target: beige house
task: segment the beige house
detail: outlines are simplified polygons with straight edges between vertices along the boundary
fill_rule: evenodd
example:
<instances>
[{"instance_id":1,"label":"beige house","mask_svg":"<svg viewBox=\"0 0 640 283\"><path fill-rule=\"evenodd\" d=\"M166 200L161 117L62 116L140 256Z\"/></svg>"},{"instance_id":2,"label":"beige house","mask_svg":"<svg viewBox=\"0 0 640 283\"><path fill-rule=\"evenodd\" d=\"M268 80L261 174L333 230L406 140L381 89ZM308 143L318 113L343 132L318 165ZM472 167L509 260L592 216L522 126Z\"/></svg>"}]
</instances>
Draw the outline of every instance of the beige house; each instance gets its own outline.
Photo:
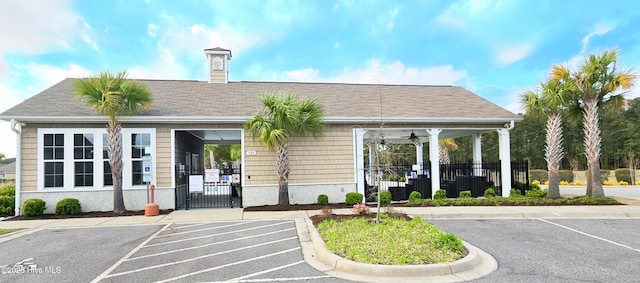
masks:
<instances>
[{"instance_id":1,"label":"beige house","mask_svg":"<svg viewBox=\"0 0 640 283\"><path fill-rule=\"evenodd\" d=\"M231 51L220 48L205 49L210 68L209 81L181 80L140 80L152 90L153 102L150 109L138 115L121 117L123 137L124 166L123 183L125 204L128 210L143 210L147 199L146 180L156 185L156 201L162 209L180 209L177 190L184 168L203 168L204 144L210 143L241 144L243 153L239 177L242 189L242 205L249 206L276 204L278 197L274 154L265 150L242 129L243 123L261 107L260 95L268 91L286 91L302 97L316 97L325 109L326 134L321 139L294 139L290 149L291 170L289 182L291 203L314 203L319 193L327 194L331 202L343 202L345 193L352 191L365 192L364 148L383 139L388 142L410 142L417 145L418 164L427 159L434 165L438 162L438 139L474 135L474 160L481 160L480 135L485 132L498 131L503 172L509 168L509 132L518 116L460 87L450 86L389 85L363 84L229 81L228 73ZM112 209L112 189L106 149L106 117L98 115L72 94L74 79L68 78L0 114L0 119L8 121L18 136L16 171L16 213L20 213L21 202L29 198L41 198L47 202L47 211L52 212L56 202L65 197L78 197L85 211L107 211ZM424 143L430 147L428 159L421 155ZM440 188L440 178L431 178L431 187ZM502 183L510 186L510 175L503 173ZM431 174L438 177L438 166L433 166ZM413 131L417 138L407 140ZM151 172L141 172L148 167Z\"/></svg>"}]
</instances>

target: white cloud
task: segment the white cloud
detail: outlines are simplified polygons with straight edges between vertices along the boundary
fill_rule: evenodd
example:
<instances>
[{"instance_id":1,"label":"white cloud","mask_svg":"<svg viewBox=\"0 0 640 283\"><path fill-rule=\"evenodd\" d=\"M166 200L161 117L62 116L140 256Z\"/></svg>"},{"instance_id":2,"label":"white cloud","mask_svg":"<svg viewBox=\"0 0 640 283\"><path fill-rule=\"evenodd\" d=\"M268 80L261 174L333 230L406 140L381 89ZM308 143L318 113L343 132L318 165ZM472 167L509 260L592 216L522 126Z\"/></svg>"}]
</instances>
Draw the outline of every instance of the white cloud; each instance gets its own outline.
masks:
<instances>
[{"instance_id":1,"label":"white cloud","mask_svg":"<svg viewBox=\"0 0 640 283\"><path fill-rule=\"evenodd\" d=\"M321 75L319 71L311 68L308 68L284 72L270 75L271 80L293 81L316 82L362 83L377 84L436 85L451 85L468 76L465 70L456 70L450 65L422 67L407 67L398 61L388 64L383 64L374 59L365 63L361 68L353 69L344 69L339 73L334 75L326 76ZM252 74L259 74L262 69L255 66Z\"/></svg>"},{"instance_id":2,"label":"white cloud","mask_svg":"<svg viewBox=\"0 0 640 283\"><path fill-rule=\"evenodd\" d=\"M581 54L584 54L587 50L589 42L592 37L597 35L599 36L603 35L607 33L615 28L615 25L611 23L599 22L601 23L597 23L594 27L594 30L585 36L582 40L582 47Z\"/></svg>"},{"instance_id":3,"label":"white cloud","mask_svg":"<svg viewBox=\"0 0 640 283\"><path fill-rule=\"evenodd\" d=\"M183 64L179 63L172 51L167 48L160 48L159 51L158 59L147 65L142 66L138 65L129 68L128 73L130 78L145 79L189 79L189 69Z\"/></svg>"},{"instance_id":4,"label":"white cloud","mask_svg":"<svg viewBox=\"0 0 640 283\"><path fill-rule=\"evenodd\" d=\"M157 25L150 23L151 24L148 24L147 32L151 38L156 36L157 29Z\"/></svg>"},{"instance_id":5,"label":"white cloud","mask_svg":"<svg viewBox=\"0 0 640 283\"><path fill-rule=\"evenodd\" d=\"M527 43L510 45L501 46L495 49L495 59L497 63L500 67L505 67L510 65L515 62L519 61L529 56L533 52L534 48L533 44Z\"/></svg>"},{"instance_id":6,"label":"white cloud","mask_svg":"<svg viewBox=\"0 0 640 283\"><path fill-rule=\"evenodd\" d=\"M341 47L340 42L336 41L334 44L334 48L337 49L339 49Z\"/></svg>"},{"instance_id":7,"label":"white cloud","mask_svg":"<svg viewBox=\"0 0 640 283\"><path fill-rule=\"evenodd\" d=\"M467 30L471 25L466 21L474 21L480 19L491 19L495 14L505 10L511 4L505 3L507 1L485 0L477 0L473 1L460 1L454 2L442 13L436 17L436 23L462 30Z\"/></svg>"},{"instance_id":8,"label":"white cloud","mask_svg":"<svg viewBox=\"0 0 640 283\"><path fill-rule=\"evenodd\" d=\"M590 51L588 50L589 46L589 42L593 36L600 36L605 34L609 32L615 28L615 24L600 22L595 25L592 31L582 38L582 47L580 52L561 64L561 65L569 67L571 69L577 68L579 64L583 61L585 57Z\"/></svg>"},{"instance_id":9,"label":"white cloud","mask_svg":"<svg viewBox=\"0 0 640 283\"><path fill-rule=\"evenodd\" d=\"M341 6L337 3L333 5L333 10L335 11L339 9L340 7Z\"/></svg>"}]
</instances>

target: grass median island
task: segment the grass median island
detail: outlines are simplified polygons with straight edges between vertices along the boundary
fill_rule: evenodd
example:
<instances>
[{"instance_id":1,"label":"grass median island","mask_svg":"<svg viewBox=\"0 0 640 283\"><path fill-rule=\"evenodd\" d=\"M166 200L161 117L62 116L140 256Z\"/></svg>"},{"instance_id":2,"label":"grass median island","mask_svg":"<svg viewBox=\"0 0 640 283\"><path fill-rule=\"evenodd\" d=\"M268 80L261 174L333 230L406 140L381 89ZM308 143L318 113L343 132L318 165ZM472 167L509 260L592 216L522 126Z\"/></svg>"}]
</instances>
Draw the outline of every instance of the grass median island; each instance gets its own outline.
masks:
<instances>
[{"instance_id":1,"label":"grass median island","mask_svg":"<svg viewBox=\"0 0 640 283\"><path fill-rule=\"evenodd\" d=\"M357 262L390 265L408 265L442 263L450 263L462 258L468 253L462 242L457 236L442 230L418 217L408 220L402 218L382 217L380 224L375 222L375 220L367 217L357 217L352 219L338 220L330 219L324 220L318 224L318 230L328 250L340 256Z\"/></svg>"},{"instance_id":2,"label":"grass median island","mask_svg":"<svg viewBox=\"0 0 640 283\"><path fill-rule=\"evenodd\" d=\"M14 232L21 231L19 230L23 230L26 228L16 228L12 229L0 229L0 235L3 235L8 234Z\"/></svg>"}]
</instances>

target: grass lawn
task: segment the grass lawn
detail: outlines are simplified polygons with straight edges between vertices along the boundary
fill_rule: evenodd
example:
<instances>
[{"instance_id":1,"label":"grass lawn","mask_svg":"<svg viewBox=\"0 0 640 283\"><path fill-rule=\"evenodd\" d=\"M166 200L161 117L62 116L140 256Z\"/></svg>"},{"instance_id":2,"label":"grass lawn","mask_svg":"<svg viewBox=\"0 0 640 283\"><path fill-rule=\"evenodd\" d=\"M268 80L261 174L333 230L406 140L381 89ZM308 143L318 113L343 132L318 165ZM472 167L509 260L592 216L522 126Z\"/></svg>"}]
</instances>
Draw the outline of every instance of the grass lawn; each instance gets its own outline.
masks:
<instances>
[{"instance_id":1,"label":"grass lawn","mask_svg":"<svg viewBox=\"0 0 640 283\"><path fill-rule=\"evenodd\" d=\"M26 229L24 228L15 228L13 229L0 229L0 235L3 235L18 231Z\"/></svg>"},{"instance_id":2,"label":"grass lawn","mask_svg":"<svg viewBox=\"0 0 640 283\"><path fill-rule=\"evenodd\" d=\"M345 220L326 219L318 224L318 230L328 250L338 255L357 262L376 264L395 265L407 265L441 263L450 263L462 258L468 253L462 242L456 235L442 231L435 226L415 216L411 221L401 218L393 218L383 214L380 223L375 223L374 219L361 217Z\"/></svg>"}]
</instances>

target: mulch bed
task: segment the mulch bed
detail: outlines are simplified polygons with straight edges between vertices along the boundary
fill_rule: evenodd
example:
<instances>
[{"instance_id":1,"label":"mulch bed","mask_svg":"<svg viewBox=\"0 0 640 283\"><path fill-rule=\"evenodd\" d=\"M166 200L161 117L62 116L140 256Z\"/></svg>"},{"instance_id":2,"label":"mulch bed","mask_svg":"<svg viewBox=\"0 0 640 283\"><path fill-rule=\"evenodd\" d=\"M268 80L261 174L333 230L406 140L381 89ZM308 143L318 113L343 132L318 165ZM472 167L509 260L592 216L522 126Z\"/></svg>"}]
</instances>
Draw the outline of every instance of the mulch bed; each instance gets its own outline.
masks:
<instances>
[{"instance_id":1,"label":"mulch bed","mask_svg":"<svg viewBox=\"0 0 640 283\"><path fill-rule=\"evenodd\" d=\"M328 207L332 209L338 209L347 208L349 209L353 207L352 205L347 205L343 203L338 204L330 204L326 205L314 204L301 204L279 205L271 205L257 206L245 207L243 211L283 211L306 210L320 210L324 208ZM393 207L402 207L406 206L406 203L392 203ZM371 203L371 210L377 205Z\"/></svg>"},{"instance_id":2,"label":"mulch bed","mask_svg":"<svg viewBox=\"0 0 640 283\"><path fill-rule=\"evenodd\" d=\"M85 212L80 214L74 215L65 215L45 214L41 216L36 217L18 216L7 219L5 221L27 220L50 219L56 219L79 218L84 218L107 217L129 216L144 215L145 211L143 210L136 211L126 211L123 213L115 213L111 211L95 212ZM159 210L160 214L168 214L174 210L168 209L166 210Z\"/></svg>"}]
</instances>

